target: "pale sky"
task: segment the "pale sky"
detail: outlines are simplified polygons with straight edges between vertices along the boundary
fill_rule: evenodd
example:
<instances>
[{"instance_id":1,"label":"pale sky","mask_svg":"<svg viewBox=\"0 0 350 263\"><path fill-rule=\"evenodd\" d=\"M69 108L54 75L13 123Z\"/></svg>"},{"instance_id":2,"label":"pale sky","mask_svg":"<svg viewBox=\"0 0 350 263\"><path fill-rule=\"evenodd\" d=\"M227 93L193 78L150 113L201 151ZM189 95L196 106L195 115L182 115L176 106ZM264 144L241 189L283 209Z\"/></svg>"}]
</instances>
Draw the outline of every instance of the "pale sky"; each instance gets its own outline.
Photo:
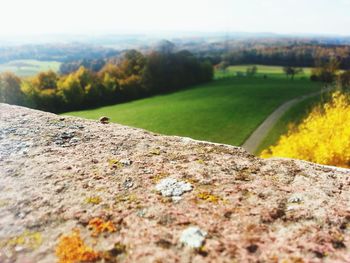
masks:
<instances>
[{"instance_id":1,"label":"pale sky","mask_svg":"<svg viewBox=\"0 0 350 263\"><path fill-rule=\"evenodd\" d=\"M215 31L234 32L254 32L299 33L334 34L350 35L350 0L24 0L23 0L0 0L0 35L65 34L151 33L156 33L160 31L188 31L211 32Z\"/></svg>"}]
</instances>

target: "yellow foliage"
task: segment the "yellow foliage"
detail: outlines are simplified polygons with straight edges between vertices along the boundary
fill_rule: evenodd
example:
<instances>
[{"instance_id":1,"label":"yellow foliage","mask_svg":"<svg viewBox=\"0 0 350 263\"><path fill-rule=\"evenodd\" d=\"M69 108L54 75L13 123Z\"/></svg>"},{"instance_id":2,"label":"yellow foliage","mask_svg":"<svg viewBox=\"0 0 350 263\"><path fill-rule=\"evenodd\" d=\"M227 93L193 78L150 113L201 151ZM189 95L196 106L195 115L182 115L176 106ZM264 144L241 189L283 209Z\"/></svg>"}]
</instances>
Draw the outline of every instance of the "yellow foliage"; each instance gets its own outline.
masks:
<instances>
[{"instance_id":1,"label":"yellow foliage","mask_svg":"<svg viewBox=\"0 0 350 263\"><path fill-rule=\"evenodd\" d=\"M92 236L97 236L101 233L103 232L107 232L111 233L116 231L116 228L112 221L104 221L103 219L97 218L95 218L90 220L88 226L91 228L92 232Z\"/></svg>"},{"instance_id":2,"label":"yellow foliage","mask_svg":"<svg viewBox=\"0 0 350 263\"><path fill-rule=\"evenodd\" d=\"M335 92L329 102L322 106L314 108L310 114L302 121L300 125L291 130L285 135L281 136L277 144L262 152L261 156L264 158L275 157L284 157L301 159L322 164L338 166L350 168L350 100L348 96L339 92Z\"/></svg>"},{"instance_id":3,"label":"yellow foliage","mask_svg":"<svg viewBox=\"0 0 350 263\"><path fill-rule=\"evenodd\" d=\"M100 257L99 253L94 251L93 249L85 245L84 241L81 239L79 230L75 229L71 234L66 236L62 236L56 248L56 255L59 259L58 263L65 263L88 262L92 262L97 261Z\"/></svg>"}]
</instances>

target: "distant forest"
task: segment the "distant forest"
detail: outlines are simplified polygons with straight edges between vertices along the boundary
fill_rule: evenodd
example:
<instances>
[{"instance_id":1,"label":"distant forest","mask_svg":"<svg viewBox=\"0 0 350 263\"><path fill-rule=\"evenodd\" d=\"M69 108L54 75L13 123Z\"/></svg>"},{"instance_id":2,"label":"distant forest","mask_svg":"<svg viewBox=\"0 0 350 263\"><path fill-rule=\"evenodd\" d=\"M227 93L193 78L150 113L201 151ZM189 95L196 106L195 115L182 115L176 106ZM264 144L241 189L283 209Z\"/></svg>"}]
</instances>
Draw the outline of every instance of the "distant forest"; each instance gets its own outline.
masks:
<instances>
[{"instance_id":1,"label":"distant forest","mask_svg":"<svg viewBox=\"0 0 350 263\"><path fill-rule=\"evenodd\" d=\"M83 59L101 59L116 56L121 52L114 49L107 48L84 44L42 44L40 45L31 45L9 46L0 46L0 63L5 63L9 62L13 60L18 60L33 59L43 61L53 61L66 62L78 60Z\"/></svg>"},{"instance_id":2,"label":"distant forest","mask_svg":"<svg viewBox=\"0 0 350 263\"><path fill-rule=\"evenodd\" d=\"M340 69L350 69L350 46L331 46L309 45L296 45L294 46L270 47L263 47L261 48L257 47L246 49L232 51L227 54L223 54L219 59L227 61L230 65L247 64L279 65L282 66L307 67L311 67L315 66L315 61L327 62L331 59L335 59L340 62Z\"/></svg>"},{"instance_id":3,"label":"distant forest","mask_svg":"<svg viewBox=\"0 0 350 263\"><path fill-rule=\"evenodd\" d=\"M175 53L186 49L202 60L210 60L214 66L224 60L233 65L240 64L258 64L288 66L303 67L313 67L316 60L328 60L331 58L336 58L341 62L340 67L343 69L350 69L350 38L344 37L331 38L321 37L306 38L298 37L255 37L251 36L242 37L233 34L233 36L209 37L177 38L155 42L140 38L135 40L125 39L126 43L134 48L123 49L124 45L122 39L118 39L114 48L110 48L111 44L109 39L105 40L109 45L103 47L103 38L99 42L99 46L88 42L65 44L48 44L32 45L0 46L0 63L5 63L13 60L34 59L44 61L56 61L63 62L61 73L66 74L75 70L80 66L86 67L94 71L98 71L111 59L119 56L127 50L134 49L138 50L144 54L148 54L154 51L159 52L163 52L168 49Z\"/></svg>"}]
</instances>

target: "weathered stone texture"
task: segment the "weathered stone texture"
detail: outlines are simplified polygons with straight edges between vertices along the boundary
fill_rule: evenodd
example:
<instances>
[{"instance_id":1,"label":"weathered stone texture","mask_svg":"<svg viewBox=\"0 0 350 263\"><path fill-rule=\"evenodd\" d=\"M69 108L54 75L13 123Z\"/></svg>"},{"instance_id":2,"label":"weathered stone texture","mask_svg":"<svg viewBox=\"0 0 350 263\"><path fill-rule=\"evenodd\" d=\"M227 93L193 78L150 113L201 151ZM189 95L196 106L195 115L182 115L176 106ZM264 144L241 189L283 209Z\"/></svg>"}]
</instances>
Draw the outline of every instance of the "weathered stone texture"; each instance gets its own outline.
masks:
<instances>
[{"instance_id":1,"label":"weathered stone texture","mask_svg":"<svg viewBox=\"0 0 350 263\"><path fill-rule=\"evenodd\" d=\"M109 251L118 244L119 249L115 256L118 262L350 262L350 171L293 160L280 159L263 160L250 155L241 148L196 141L186 138L162 136L124 126L55 115L0 103L0 262L56 262L55 248L61 236L69 234L74 228L78 228L85 243L97 251ZM115 232L93 237L86 224L95 217L112 221L116 228ZM193 188L181 192L181 198L172 198L178 189L169 188L157 190L155 186L167 178ZM198 233L204 233L196 244L202 244L201 248L193 248L190 238L198 238ZM186 234L186 229L196 229L195 233Z\"/></svg>"}]
</instances>

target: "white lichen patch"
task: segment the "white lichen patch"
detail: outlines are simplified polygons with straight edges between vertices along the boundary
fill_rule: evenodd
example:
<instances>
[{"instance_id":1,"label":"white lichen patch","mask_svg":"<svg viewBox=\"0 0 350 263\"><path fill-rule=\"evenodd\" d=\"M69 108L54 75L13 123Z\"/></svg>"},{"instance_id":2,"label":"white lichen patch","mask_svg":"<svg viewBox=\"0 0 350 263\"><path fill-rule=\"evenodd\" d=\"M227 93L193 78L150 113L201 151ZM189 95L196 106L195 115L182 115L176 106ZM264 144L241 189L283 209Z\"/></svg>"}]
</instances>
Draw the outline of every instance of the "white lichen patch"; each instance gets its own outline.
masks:
<instances>
[{"instance_id":1,"label":"white lichen patch","mask_svg":"<svg viewBox=\"0 0 350 263\"><path fill-rule=\"evenodd\" d=\"M205 240L207 233L201 230L200 228L196 227L189 227L183 231L180 238L180 242L185 245L189 247L198 249L198 248L202 247L203 244Z\"/></svg>"},{"instance_id":2,"label":"white lichen patch","mask_svg":"<svg viewBox=\"0 0 350 263\"><path fill-rule=\"evenodd\" d=\"M288 201L290 203L299 204L303 202L303 198L300 196L293 196L289 198Z\"/></svg>"},{"instance_id":3,"label":"white lichen patch","mask_svg":"<svg viewBox=\"0 0 350 263\"><path fill-rule=\"evenodd\" d=\"M170 197L178 197L182 195L186 192L188 192L192 190L192 186L190 183L181 181L177 181L176 179L170 178L166 178L162 180L156 185L155 189L163 195L161 196Z\"/></svg>"}]
</instances>

